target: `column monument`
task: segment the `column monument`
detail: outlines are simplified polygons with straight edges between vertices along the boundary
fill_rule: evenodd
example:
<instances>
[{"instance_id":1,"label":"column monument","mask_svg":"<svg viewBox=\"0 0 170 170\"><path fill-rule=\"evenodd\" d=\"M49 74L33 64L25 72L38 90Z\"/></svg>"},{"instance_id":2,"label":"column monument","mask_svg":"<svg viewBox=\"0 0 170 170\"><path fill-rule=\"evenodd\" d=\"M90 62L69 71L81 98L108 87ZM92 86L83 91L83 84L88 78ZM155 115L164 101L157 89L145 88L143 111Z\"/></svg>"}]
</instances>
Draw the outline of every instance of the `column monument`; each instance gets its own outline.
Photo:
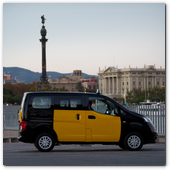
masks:
<instances>
[{"instance_id":1,"label":"column monument","mask_svg":"<svg viewBox=\"0 0 170 170\"><path fill-rule=\"evenodd\" d=\"M42 85L49 84L47 79L46 72L46 43L48 39L46 39L46 36L45 38L47 32L44 25L45 21L44 14L42 17L41 15L42 23L43 24L40 32L42 37L41 37L40 41L42 44L42 76L40 78L41 82L40 80L40 85Z\"/></svg>"}]
</instances>

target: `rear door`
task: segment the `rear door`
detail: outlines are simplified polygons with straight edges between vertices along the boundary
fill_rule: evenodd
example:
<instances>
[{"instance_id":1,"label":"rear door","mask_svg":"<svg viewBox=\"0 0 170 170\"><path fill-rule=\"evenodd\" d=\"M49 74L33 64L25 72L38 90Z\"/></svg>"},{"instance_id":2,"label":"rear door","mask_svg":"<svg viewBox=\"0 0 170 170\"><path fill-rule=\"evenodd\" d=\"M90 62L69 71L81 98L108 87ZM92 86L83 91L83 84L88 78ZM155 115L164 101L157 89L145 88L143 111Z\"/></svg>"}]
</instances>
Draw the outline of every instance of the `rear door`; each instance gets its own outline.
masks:
<instances>
[{"instance_id":1,"label":"rear door","mask_svg":"<svg viewBox=\"0 0 170 170\"><path fill-rule=\"evenodd\" d=\"M59 141L67 141L69 142L74 141L72 142L81 141L85 141L85 112L83 109L83 96L77 95L56 95L55 98L55 106L53 124L53 128L57 135Z\"/></svg>"},{"instance_id":2,"label":"rear door","mask_svg":"<svg viewBox=\"0 0 170 170\"><path fill-rule=\"evenodd\" d=\"M115 104L106 99L102 97L88 97L89 105L89 111L86 111L86 131L88 131L88 140L90 137L89 133L91 133L91 141L94 142L118 142L120 138L121 130L121 120L119 116L115 116L117 115L114 113Z\"/></svg>"}]
</instances>

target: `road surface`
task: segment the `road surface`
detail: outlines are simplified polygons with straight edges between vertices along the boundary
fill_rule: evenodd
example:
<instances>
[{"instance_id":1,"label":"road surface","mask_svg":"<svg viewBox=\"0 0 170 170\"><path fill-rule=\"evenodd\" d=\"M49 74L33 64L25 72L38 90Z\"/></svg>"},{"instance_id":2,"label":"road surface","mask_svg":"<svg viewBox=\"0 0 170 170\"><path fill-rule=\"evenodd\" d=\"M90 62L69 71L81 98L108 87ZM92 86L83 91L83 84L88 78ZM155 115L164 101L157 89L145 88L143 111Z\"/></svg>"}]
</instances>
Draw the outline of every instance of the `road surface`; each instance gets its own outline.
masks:
<instances>
[{"instance_id":1,"label":"road surface","mask_svg":"<svg viewBox=\"0 0 170 170\"><path fill-rule=\"evenodd\" d=\"M46 153L40 152L35 148L33 144L28 144L18 142L20 143L3 143L3 165L13 165L36 166L45 166L43 165L51 166L49 165L58 166L115 166L125 166L129 165L146 166L150 165L154 166L161 165L166 165L165 143L160 143L144 145L140 151L129 151L123 150L115 145L92 145L91 147L86 145L81 147L80 145L67 145L55 146L51 152Z\"/></svg>"}]
</instances>

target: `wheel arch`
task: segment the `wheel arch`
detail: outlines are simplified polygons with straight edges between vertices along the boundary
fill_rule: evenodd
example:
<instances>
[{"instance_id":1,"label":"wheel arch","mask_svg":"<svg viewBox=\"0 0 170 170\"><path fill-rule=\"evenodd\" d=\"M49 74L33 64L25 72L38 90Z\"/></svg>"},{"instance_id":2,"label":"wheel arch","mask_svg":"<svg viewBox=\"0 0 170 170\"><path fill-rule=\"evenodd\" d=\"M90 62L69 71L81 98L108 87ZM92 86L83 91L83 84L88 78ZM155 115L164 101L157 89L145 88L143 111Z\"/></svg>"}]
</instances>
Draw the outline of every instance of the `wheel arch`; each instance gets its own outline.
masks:
<instances>
[{"instance_id":1,"label":"wheel arch","mask_svg":"<svg viewBox=\"0 0 170 170\"><path fill-rule=\"evenodd\" d=\"M51 124L47 123L41 123L43 124L39 124L34 130L35 131L33 139L35 143L35 141L37 136L40 134L45 132L51 134L53 136L56 143L58 142L58 138L56 133L53 129L53 126Z\"/></svg>"},{"instance_id":2,"label":"wheel arch","mask_svg":"<svg viewBox=\"0 0 170 170\"><path fill-rule=\"evenodd\" d=\"M124 139L128 133L134 132L139 133L142 137L145 143L145 140L143 130L143 125L140 123L136 122L132 122L130 123L129 124L128 128L126 128L121 132L120 143L123 139L124 141Z\"/></svg>"}]
</instances>

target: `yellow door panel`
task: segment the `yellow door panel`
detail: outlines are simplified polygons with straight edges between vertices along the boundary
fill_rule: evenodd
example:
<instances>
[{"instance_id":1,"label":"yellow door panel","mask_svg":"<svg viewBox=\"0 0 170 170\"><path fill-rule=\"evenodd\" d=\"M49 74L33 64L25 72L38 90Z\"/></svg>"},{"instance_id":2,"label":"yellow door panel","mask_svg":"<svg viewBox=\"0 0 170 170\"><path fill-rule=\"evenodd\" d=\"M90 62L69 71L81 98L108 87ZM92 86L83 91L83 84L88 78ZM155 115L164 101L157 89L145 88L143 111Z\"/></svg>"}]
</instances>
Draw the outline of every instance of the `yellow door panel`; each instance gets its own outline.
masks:
<instances>
[{"instance_id":1,"label":"yellow door panel","mask_svg":"<svg viewBox=\"0 0 170 170\"><path fill-rule=\"evenodd\" d=\"M121 130L121 121L120 117L110 115L102 114L92 111L86 111L86 128L91 129L92 137L92 141L95 142L118 142L120 138Z\"/></svg>"},{"instance_id":2,"label":"yellow door panel","mask_svg":"<svg viewBox=\"0 0 170 170\"><path fill-rule=\"evenodd\" d=\"M87 129L86 127L86 142L92 142L92 138L91 133L92 135L91 129Z\"/></svg>"},{"instance_id":3,"label":"yellow door panel","mask_svg":"<svg viewBox=\"0 0 170 170\"><path fill-rule=\"evenodd\" d=\"M57 135L59 141L69 141L67 142L76 141L85 141L85 111L79 110L54 110L53 128Z\"/></svg>"}]
</instances>

